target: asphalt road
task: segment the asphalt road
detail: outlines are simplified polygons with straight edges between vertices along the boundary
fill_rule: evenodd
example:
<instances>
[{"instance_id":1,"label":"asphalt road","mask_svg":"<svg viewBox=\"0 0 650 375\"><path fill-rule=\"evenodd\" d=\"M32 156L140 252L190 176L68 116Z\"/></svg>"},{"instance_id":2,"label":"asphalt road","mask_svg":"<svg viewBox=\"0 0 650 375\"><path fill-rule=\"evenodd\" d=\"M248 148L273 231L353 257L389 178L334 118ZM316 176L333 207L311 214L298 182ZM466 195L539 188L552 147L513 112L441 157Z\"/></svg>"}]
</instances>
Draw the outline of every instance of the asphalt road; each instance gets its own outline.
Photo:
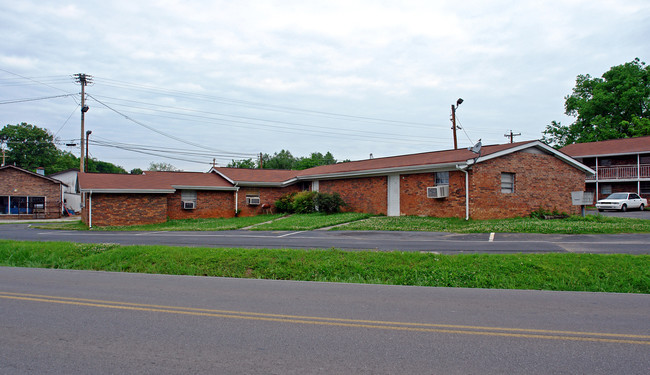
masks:
<instances>
[{"instance_id":1,"label":"asphalt road","mask_svg":"<svg viewBox=\"0 0 650 375\"><path fill-rule=\"evenodd\" d=\"M451 254L465 252L516 253L534 252L618 253L639 254L650 254L650 234L590 235L561 235L489 233L479 234L464 234L429 232L381 232L359 231L318 231L292 232L225 231L213 232L111 232L46 230L33 228L26 224L0 224L0 239L40 241L67 241L89 243L116 243L126 245L143 245L152 244L180 246L235 247L260 248L301 248L318 249L337 248L349 250L410 251L424 251Z\"/></svg>"},{"instance_id":2,"label":"asphalt road","mask_svg":"<svg viewBox=\"0 0 650 375\"><path fill-rule=\"evenodd\" d=\"M15 268L0 268L0 374L148 373L163 374L196 373L239 374L491 374L518 373L571 374L647 374L650 369L650 295L436 288L279 281Z\"/></svg>"}]
</instances>

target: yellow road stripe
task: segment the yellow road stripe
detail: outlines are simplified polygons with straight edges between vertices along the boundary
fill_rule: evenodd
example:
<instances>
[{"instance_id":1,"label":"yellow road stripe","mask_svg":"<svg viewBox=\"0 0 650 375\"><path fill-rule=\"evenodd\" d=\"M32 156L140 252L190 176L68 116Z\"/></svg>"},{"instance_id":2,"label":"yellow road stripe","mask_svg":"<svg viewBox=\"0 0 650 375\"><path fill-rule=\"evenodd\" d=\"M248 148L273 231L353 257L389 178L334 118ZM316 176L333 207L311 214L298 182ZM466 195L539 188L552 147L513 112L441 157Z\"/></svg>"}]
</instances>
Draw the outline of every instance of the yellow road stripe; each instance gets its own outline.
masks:
<instances>
[{"instance_id":1,"label":"yellow road stripe","mask_svg":"<svg viewBox=\"0 0 650 375\"><path fill-rule=\"evenodd\" d=\"M438 324L361 320L262 313L194 308L188 307L156 305L88 299L5 292L0 292L0 298L71 305L136 311L159 312L175 314L224 318L318 325L363 328L420 332L510 337L576 341L582 341L650 345L650 341L641 341L645 339L650 340L650 335L639 335L587 332L512 328Z\"/></svg>"}]
</instances>

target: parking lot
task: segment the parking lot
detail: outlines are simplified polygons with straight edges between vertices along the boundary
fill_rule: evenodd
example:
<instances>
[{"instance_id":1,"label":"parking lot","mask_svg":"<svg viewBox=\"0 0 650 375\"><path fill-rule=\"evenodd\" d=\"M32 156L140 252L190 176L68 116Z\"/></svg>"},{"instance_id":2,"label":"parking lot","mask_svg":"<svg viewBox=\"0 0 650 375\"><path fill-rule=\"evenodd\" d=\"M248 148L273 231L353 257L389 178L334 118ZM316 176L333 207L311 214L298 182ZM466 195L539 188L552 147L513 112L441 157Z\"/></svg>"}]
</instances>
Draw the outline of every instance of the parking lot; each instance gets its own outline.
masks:
<instances>
[{"instance_id":1,"label":"parking lot","mask_svg":"<svg viewBox=\"0 0 650 375\"><path fill-rule=\"evenodd\" d=\"M587 215L595 215L599 214L605 216L628 218L646 219L650 220L650 208L643 211L635 210L630 210L626 212L616 211L607 211L599 212L595 209L591 210L587 210Z\"/></svg>"}]
</instances>

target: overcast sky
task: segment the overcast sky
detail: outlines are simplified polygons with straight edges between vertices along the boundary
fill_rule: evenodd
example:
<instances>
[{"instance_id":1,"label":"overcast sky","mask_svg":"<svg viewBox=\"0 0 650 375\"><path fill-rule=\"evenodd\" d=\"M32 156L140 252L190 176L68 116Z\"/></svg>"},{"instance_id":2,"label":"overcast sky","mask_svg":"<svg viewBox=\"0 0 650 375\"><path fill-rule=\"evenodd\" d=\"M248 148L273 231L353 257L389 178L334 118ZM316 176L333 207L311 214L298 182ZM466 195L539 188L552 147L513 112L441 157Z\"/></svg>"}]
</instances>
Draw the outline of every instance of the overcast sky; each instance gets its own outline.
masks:
<instances>
[{"instance_id":1,"label":"overcast sky","mask_svg":"<svg viewBox=\"0 0 650 375\"><path fill-rule=\"evenodd\" d=\"M214 157L219 164L285 149L297 157L330 150L338 160L398 155L453 148L450 109L459 97L465 99L458 109L458 147L467 147L481 139L484 144L507 143L506 132L521 133L514 141L539 139L550 121L573 122L563 114L564 97L572 92L577 74L600 76L611 67L650 55L650 1L628 1L408 1L176 1L114 0L58 1L0 0L0 126L25 122L50 130L60 141L60 148L79 155L79 147L65 146L80 139L80 87L71 76L79 72L94 76L88 88L86 129L91 131L90 156L125 167L146 169L151 162L165 162L187 171L208 171ZM23 100L74 94L35 101Z\"/></svg>"}]
</instances>

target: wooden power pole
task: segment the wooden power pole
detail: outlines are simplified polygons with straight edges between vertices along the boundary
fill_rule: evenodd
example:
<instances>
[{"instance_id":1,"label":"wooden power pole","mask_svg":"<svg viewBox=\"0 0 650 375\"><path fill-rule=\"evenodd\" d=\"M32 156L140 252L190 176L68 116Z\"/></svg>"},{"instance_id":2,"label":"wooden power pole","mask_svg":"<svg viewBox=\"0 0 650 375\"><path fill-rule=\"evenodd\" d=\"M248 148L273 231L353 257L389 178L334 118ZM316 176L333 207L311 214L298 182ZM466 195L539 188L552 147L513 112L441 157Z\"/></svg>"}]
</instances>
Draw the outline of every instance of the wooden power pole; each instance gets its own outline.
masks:
<instances>
[{"instance_id":1,"label":"wooden power pole","mask_svg":"<svg viewBox=\"0 0 650 375\"><path fill-rule=\"evenodd\" d=\"M80 173L85 173L85 152L84 148L85 124L85 113L88 111L89 107L85 105L85 86L92 82L92 76L80 73L74 75L76 82L81 85L81 125L80 148L81 151L80 156Z\"/></svg>"}]
</instances>

